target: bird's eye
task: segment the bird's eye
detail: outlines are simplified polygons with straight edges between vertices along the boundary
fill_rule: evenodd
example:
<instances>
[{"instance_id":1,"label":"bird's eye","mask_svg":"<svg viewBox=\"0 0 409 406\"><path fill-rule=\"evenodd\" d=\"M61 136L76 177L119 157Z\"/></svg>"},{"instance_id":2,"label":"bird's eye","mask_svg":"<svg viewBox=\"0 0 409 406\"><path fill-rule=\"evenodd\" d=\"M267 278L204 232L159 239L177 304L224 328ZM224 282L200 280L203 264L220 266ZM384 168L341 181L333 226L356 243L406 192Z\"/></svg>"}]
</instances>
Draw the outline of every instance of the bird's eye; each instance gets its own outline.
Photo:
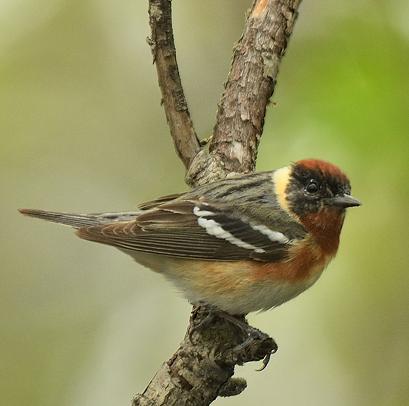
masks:
<instances>
[{"instance_id":1,"label":"bird's eye","mask_svg":"<svg viewBox=\"0 0 409 406\"><path fill-rule=\"evenodd\" d=\"M306 191L311 194L315 194L316 193L319 191L319 185L317 181L313 179L311 179L306 187Z\"/></svg>"}]
</instances>

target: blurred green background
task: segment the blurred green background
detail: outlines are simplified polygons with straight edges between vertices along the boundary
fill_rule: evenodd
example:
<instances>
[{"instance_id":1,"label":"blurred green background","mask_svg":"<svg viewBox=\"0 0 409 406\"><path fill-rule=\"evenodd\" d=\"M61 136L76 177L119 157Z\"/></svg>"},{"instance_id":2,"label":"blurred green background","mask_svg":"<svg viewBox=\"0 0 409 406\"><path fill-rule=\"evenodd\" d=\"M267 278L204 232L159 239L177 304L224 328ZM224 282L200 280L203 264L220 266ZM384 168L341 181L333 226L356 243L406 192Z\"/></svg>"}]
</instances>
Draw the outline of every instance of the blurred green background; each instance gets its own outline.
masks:
<instances>
[{"instance_id":1,"label":"blurred green background","mask_svg":"<svg viewBox=\"0 0 409 406\"><path fill-rule=\"evenodd\" d=\"M132 395L142 390L159 366L173 353L185 332L190 307L163 278L136 265L130 258L111 248L78 240L69 229L21 217L15 209L22 207L89 212L132 209L138 202L185 189L182 166L176 157L161 106L155 70L145 38L149 35L146 0L1 0L0 5L0 180L1 184L0 389L2 405L64 406L129 405ZM276 338L280 348L265 372L255 372L256 363L237 370L237 374L247 378L250 387L239 397L216 400L216 405L320 405L387 406L409 405L409 274L408 270L409 44L409 6L407 0L319 0L305 1L280 73L273 103L269 108L258 160L258 170L272 169L304 157L318 157L338 163L352 178L353 192L365 205L348 213L338 257L312 289L276 310L249 316L252 323ZM229 66L232 45L240 35L249 0L178 1L174 1L174 24L181 73L196 128L203 138L212 132L217 104Z\"/></svg>"}]
</instances>

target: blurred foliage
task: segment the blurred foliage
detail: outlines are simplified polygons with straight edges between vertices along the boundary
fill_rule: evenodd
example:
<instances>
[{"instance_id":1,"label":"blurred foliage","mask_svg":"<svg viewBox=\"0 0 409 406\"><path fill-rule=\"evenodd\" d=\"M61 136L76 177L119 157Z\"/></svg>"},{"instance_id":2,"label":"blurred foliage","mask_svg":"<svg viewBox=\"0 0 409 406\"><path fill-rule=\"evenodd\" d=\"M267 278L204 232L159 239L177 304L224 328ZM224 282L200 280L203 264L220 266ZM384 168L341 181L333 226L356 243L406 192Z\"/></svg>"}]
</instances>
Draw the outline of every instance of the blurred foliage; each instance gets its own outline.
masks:
<instances>
[{"instance_id":1,"label":"blurred foliage","mask_svg":"<svg viewBox=\"0 0 409 406\"><path fill-rule=\"evenodd\" d=\"M135 265L129 258L114 250L76 239L68 229L23 218L15 210L23 206L70 211L96 211L130 209L138 202L183 189L183 168L175 156L162 109L152 59L145 39L149 34L146 2L95 0L3 0L0 4L0 168L2 225L0 304L0 388L3 405L68 405L85 406L129 404L133 392L141 391L159 365L173 353L184 333L190 307L164 279ZM273 311L250 316L251 322L277 339L280 349L265 372L256 374L254 364L237 371L248 379L249 388L237 398L218 399L218 405L278 404L283 405L397 406L409 404L409 285L408 260L409 42L409 7L405 0L304 1L298 22L282 67L273 103L269 108L257 166L260 170L271 169L303 157L319 157L338 163L351 176L354 194L365 204L348 214L339 255L316 286L293 301ZM182 76L197 129L203 138L212 132L217 102L228 70L232 45L239 37L249 0L174 1L175 33Z\"/></svg>"}]
</instances>

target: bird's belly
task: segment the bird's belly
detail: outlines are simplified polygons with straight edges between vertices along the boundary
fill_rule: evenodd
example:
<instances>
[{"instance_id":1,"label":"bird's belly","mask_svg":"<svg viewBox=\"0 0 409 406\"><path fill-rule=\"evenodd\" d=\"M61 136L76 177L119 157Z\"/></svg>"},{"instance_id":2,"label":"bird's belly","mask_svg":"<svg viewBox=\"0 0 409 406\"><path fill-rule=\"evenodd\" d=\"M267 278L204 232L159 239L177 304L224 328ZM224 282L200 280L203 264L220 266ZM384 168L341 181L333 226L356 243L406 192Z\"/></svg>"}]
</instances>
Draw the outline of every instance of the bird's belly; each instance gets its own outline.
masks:
<instances>
[{"instance_id":1,"label":"bird's belly","mask_svg":"<svg viewBox=\"0 0 409 406\"><path fill-rule=\"evenodd\" d=\"M215 306L231 314L246 314L250 312L266 310L279 305L295 297L311 286L319 277L328 261L315 261L314 265L303 263L297 271L289 271L289 264L264 264L254 261L225 261L221 262L176 259L168 257L161 257L144 254L140 256L133 255L136 261L152 269L161 273L174 283L177 287L191 303L205 302Z\"/></svg>"},{"instance_id":2,"label":"bird's belly","mask_svg":"<svg viewBox=\"0 0 409 406\"><path fill-rule=\"evenodd\" d=\"M246 314L251 312L268 310L290 300L309 288L312 284L316 282L322 272L323 267L320 267L308 276L299 280L289 280L281 278L268 278L255 280L250 269L238 269L221 271L215 279L212 275L208 276L203 280L195 281L191 279L187 282L182 282L181 286L176 280L176 284L180 286L189 300L193 303L204 302L214 305L223 310L231 314Z\"/></svg>"},{"instance_id":3,"label":"bird's belly","mask_svg":"<svg viewBox=\"0 0 409 406\"><path fill-rule=\"evenodd\" d=\"M235 314L249 313L250 312L267 310L280 305L296 297L314 284L321 274L321 272L319 272L310 277L303 280L294 281L278 280L270 280L253 284L243 291L242 294L234 297L228 302L219 304L225 307L225 311Z\"/></svg>"}]
</instances>

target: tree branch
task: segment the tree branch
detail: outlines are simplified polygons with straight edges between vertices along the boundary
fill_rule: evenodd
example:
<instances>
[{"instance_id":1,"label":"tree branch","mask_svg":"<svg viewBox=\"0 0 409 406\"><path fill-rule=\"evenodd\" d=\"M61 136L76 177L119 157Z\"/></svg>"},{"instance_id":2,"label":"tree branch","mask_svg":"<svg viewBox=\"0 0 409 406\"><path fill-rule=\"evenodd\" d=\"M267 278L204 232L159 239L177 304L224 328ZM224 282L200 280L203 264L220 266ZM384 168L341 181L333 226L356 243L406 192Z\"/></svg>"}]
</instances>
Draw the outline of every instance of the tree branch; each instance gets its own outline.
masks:
<instances>
[{"instance_id":1,"label":"tree branch","mask_svg":"<svg viewBox=\"0 0 409 406\"><path fill-rule=\"evenodd\" d=\"M187 169L191 162L200 149L200 145L193 126L180 78L176 57L176 52L173 34L171 8L171 0L149 0L149 20L151 28L151 36L148 40L156 66L159 84L162 95L162 100L170 130L178 155Z\"/></svg>"},{"instance_id":2,"label":"tree branch","mask_svg":"<svg viewBox=\"0 0 409 406\"><path fill-rule=\"evenodd\" d=\"M167 119L177 152L187 168L186 181L191 185L197 185L216 180L235 173L246 173L254 170L259 142L262 134L266 109L274 89L281 59L286 49L295 21L300 0L255 0L249 11L243 34L235 48L231 68L219 106L213 136L207 149L201 149L193 128L180 80L173 38L171 19L171 0L149 0L149 11L152 36L150 42L155 61ZM265 334L250 326L245 329L237 327L232 316L227 317L206 307L193 306L188 329L184 339L171 359L163 364L141 395L136 395L133 406L186 405L198 406L208 405L218 396L230 396L239 394L246 386L244 379L232 378L235 365L264 359L264 365L268 362L270 354L278 349L275 342Z\"/></svg>"},{"instance_id":3,"label":"tree branch","mask_svg":"<svg viewBox=\"0 0 409 406\"><path fill-rule=\"evenodd\" d=\"M281 60L284 54L297 17L297 10L302 0L256 0L249 11L243 34L235 48L231 67L222 97L218 107L217 118L212 139L209 146L209 153L203 149L192 162L187 175L187 182L192 185L206 183L213 180L222 178L235 173L246 173L254 171L256 162L258 145L262 134L266 109L274 90Z\"/></svg>"},{"instance_id":4,"label":"tree branch","mask_svg":"<svg viewBox=\"0 0 409 406\"><path fill-rule=\"evenodd\" d=\"M197 406L209 405L218 396L230 396L239 394L246 386L244 379L235 379L229 380L233 374L235 365L250 361L260 360L277 349L275 342L265 334L251 327L254 335L249 345L242 345L249 339L244 331L228 322L224 317L203 306L193 308L188 330L183 341L172 357L165 363L161 367L142 394L136 396L133 402L133 406L178 406L182 405Z\"/></svg>"}]
</instances>

